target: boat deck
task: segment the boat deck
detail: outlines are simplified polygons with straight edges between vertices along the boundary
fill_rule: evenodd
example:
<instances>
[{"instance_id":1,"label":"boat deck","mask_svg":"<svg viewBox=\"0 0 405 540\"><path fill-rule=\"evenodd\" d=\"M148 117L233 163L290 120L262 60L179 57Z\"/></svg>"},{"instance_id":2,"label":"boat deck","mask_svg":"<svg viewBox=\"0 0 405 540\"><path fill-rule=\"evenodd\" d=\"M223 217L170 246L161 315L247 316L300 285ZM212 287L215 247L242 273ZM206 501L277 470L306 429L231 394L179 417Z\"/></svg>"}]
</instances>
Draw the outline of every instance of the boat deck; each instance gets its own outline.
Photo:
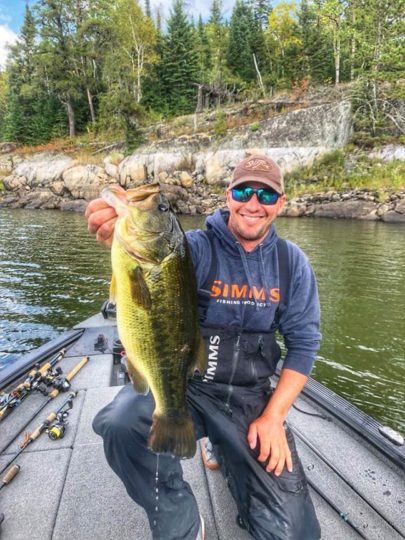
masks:
<instances>
[{"instance_id":1,"label":"boat deck","mask_svg":"<svg viewBox=\"0 0 405 540\"><path fill-rule=\"evenodd\" d=\"M150 539L151 535L145 512L130 499L121 483L106 462L101 439L92 431L91 424L96 413L116 395L121 386L112 386L113 358L110 352L103 354L94 350L94 344L100 332L106 337L111 348L115 334L114 324L97 315L79 326L86 328L81 338L70 347L60 365L66 374L86 353L91 359L72 381L72 389L78 392L74 399L65 437L53 442L44 434L25 451L16 462L21 466L21 471L11 484L0 491L0 510L5 518L0 530L2 540L69 540ZM354 539L362 536L370 539L393 540L405 537L405 514L404 471L388 460L340 421L331 417L305 396L296 401L299 408L322 416L309 416L293 408L287 420L296 432L296 442L308 479L316 488L311 491L321 525L323 539ZM236 525L236 508L220 472L204 469L199 450L194 458L183 462L184 473L194 492L206 524L206 540L243 540L251 537ZM1 446L10 441L45 398L39 394L34 394L0 424ZM66 399L66 394L61 394L42 411L26 429L29 433ZM0 458L0 469L19 448L15 439ZM331 502L359 528L357 533L326 500ZM358 494L338 475L340 471L353 485ZM334 465L332 470L326 460Z\"/></svg>"}]
</instances>

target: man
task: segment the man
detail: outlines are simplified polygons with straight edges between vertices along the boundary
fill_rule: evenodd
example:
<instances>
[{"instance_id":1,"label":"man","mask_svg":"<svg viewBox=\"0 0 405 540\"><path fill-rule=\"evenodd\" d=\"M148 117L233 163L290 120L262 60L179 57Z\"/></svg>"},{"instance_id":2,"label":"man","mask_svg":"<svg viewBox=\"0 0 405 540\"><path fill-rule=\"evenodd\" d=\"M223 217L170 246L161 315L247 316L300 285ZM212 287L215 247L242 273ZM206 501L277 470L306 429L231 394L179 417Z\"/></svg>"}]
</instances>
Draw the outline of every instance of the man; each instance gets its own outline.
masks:
<instances>
[{"instance_id":1,"label":"man","mask_svg":"<svg viewBox=\"0 0 405 540\"><path fill-rule=\"evenodd\" d=\"M319 303L315 278L307 258L296 245L278 239L273 223L285 204L284 186L281 171L274 161L264 155L254 155L245 159L235 168L226 196L228 211L219 210L206 219L207 231L188 231L187 237L191 250L199 289L200 323L208 355L208 367L204 374L194 376L188 383L187 396L198 439L207 435L213 445L229 487L238 507L239 521L255 539L318 540L320 530L291 431L285 423L287 413L305 385L319 346ZM128 386L119 393L113 402L98 413L93 424L95 431L103 437L107 460L124 483L130 496L147 511L154 540L192 540L203 538L203 526L193 494L183 478L179 460L167 455L159 456L159 506L155 505L156 456L145 447L154 405L152 396L139 396ZM97 239L110 245L116 216L114 210L98 199L90 203L86 212L90 232L96 233ZM276 389L272 389L269 380L280 357L280 349L275 338L277 328L283 336L287 351Z\"/></svg>"}]
</instances>

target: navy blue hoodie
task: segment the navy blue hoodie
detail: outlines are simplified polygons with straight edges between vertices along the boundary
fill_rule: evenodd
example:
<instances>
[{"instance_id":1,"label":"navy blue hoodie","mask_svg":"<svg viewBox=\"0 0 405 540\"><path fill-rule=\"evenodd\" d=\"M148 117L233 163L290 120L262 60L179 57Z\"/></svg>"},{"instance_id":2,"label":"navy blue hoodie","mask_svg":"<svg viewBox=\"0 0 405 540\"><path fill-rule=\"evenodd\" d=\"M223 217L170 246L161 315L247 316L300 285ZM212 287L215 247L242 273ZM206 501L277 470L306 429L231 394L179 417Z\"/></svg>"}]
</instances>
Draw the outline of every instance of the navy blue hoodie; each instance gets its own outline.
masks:
<instances>
[{"instance_id":1,"label":"navy blue hoodie","mask_svg":"<svg viewBox=\"0 0 405 540\"><path fill-rule=\"evenodd\" d=\"M213 244L217 254L217 270L213 283L209 285L211 296L205 323L209 326L233 327L256 332L269 331L280 299L277 242L277 235L273 224L264 240L251 253L245 251L227 226L229 211L218 210L206 219L206 228L214 231ZM319 330L320 309L315 275L306 256L294 243L287 241L290 265L291 283L287 301L288 308L281 314L279 330L283 336L287 351L283 366L306 375L310 374L319 346L321 336ZM191 251L197 279L197 284L200 289L207 279L211 263L211 243L200 229L186 232Z\"/></svg>"}]
</instances>

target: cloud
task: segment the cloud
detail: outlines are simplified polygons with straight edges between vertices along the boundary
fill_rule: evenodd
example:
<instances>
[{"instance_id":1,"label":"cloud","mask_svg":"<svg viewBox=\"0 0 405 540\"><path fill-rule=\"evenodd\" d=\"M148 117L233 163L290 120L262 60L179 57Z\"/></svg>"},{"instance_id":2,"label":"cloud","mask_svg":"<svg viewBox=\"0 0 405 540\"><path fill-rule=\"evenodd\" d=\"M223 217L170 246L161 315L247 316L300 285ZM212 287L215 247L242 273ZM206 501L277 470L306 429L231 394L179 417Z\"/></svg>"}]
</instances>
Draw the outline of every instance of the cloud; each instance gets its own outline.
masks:
<instances>
[{"instance_id":1,"label":"cloud","mask_svg":"<svg viewBox=\"0 0 405 540\"><path fill-rule=\"evenodd\" d=\"M18 37L11 29L4 25L0 25L0 69L4 68L6 61L8 53L7 45L11 45L15 43Z\"/></svg>"}]
</instances>

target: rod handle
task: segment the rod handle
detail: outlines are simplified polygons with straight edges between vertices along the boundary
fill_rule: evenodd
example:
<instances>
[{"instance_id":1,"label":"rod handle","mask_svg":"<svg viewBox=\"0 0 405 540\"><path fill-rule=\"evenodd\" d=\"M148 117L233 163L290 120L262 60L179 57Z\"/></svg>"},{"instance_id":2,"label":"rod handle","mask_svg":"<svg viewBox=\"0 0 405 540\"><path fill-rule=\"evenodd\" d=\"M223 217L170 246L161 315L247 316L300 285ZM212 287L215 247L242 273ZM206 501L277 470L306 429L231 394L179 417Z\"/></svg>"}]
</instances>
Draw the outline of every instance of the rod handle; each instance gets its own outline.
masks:
<instances>
[{"instance_id":1,"label":"rod handle","mask_svg":"<svg viewBox=\"0 0 405 540\"><path fill-rule=\"evenodd\" d=\"M54 364L58 362L64 358L65 350L66 349L62 349L58 355L49 362L48 362L42 366L39 370L41 377L45 375L53 366Z\"/></svg>"},{"instance_id":2,"label":"rod handle","mask_svg":"<svg viewBox=\"0 0 405 540\"><path fill-rule=\"evenodd\" d=\"M52 422L55 420L56 416L57 416L55 412L51 412L47 417L45 421L36 429L31 433L29 439L31 442L36 440L41 434L46 426L47 426Z\"/></svg>"},{"instance_id":3,"label":"rod handle","mask_svg":"<svg viewBox=\"0 0 405 540\"><path fill-rule=\"evenodd\" d=\"M8 469L4 476L1 482L5 485L9 484L13 479L19 472L20 471L20 467L17 463Z\"/></svg>"},{"instance_id":4,"label":"rod handle","mask_svg":"<svg viewBox=\"0 0 405 540\"><path fill-rule=\"evenodd\" d=\"M90 357L86 356L67 374L66 379L67 380L70 382L73 377L86 365L89 360L89 358Z\"/></svg>"}]
</instances>

